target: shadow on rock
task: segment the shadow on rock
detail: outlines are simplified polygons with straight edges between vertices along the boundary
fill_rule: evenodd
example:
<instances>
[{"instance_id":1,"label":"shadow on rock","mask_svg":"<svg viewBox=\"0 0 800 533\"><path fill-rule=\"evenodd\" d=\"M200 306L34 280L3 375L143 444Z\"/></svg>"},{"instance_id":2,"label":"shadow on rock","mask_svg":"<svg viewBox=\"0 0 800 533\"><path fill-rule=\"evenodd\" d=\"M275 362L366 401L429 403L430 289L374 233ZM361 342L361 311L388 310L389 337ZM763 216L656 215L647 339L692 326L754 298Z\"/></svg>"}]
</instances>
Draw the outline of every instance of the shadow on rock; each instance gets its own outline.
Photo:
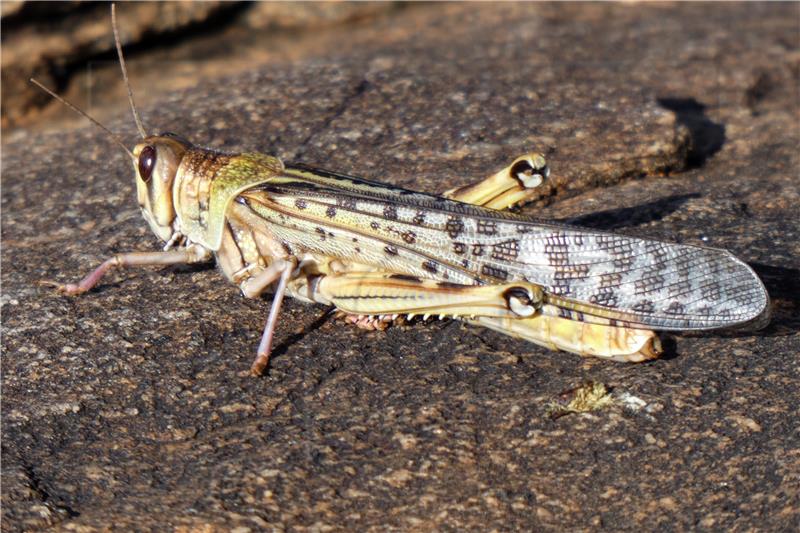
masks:
<instances>
[{"instance_id":1,"label":"shadow on rock","mask_svg":"<svg viewBox=\"0 0 800 533\"><path fill-rule=\"evenodd\" d=\"M762 333L768 336L782 336L800 333L800 270L773 266L756 263L749 264L763 281L771 299L771 320Z\"/></svg>"},{"instance_id":2,"label":"shadow on rock","mask_svg":"<svg viewBox=\"0 0 800 533\"><path fill-rule=\"evenodd\" d=\"M282 356L290 347L298 342L309 333L320 328L333 317L336 309L332 305L309 324L303 327L298 331L294 332L274 347L270 356L271 361L278 357ZM266 368L265 375L269 372L269 367Z\"/></svg>"},{"instance_id":3,"label":"shadow on rock","mask_svg":"<svg viewBox=\"0 0 800 533\"><path fill-rule=\"evenodd\" d=\"M563 223L594 229L609 231L621 228L637 226L659 220L679 210L688 200L700 197L700 193L686 193L688 194L673 195L632 207L607 210L562 220Z\"/></svg>"},{"instance_id":4,"label":"shadow on rock","mask_svg":"<svg viewBox=\"0 0 800 533\"><path fill-rule=\"evenodd\" d=\"M686 127L690 135L690 145L686 157L686 165L685 170L701 167L707 159L719 151L726 140L725 125L713 122L705 114L706 106L692 98L680 98L664 97L658 99L658 103L663 107L675 113L678 123Z\"/></svg>"}]
</instances>

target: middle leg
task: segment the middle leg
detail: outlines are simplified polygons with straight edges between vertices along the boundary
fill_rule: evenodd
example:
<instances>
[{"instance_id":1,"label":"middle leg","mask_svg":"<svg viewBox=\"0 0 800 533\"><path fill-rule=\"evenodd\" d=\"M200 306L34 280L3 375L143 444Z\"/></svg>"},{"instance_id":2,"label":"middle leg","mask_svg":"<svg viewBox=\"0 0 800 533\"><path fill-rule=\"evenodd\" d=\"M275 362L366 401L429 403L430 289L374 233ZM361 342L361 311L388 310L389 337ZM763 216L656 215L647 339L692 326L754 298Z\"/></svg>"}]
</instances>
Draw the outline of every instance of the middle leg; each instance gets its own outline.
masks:
<instances>
[{"instance_id":1,"label":"middle leg","mask_svg":"<svg viewBox=\"0 0 800 533\"><path fill-rule=\"evenodd\" d=\"M275 291L272 303L259 345L256 358L251 367L251 374L258 376L264 372L268 364L271 351L275 328L285 294L290 279L294 273L296 263L293 259L287 260L278 258L268 267L255 275L244 280L240 284L240 289L246 297L257 297L271 284L279 280L278 286Z\"/></svg>"}]
</instances>

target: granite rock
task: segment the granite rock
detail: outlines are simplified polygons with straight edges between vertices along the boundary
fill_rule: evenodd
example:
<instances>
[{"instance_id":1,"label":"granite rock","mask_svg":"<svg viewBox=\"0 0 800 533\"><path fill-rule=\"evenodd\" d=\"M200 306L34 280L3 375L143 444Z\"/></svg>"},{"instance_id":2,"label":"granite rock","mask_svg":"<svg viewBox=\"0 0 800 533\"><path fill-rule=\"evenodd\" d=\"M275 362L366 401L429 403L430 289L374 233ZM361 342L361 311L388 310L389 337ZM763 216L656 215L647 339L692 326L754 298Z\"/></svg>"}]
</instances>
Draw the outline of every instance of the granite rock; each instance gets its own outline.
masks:
<instances>
[{"instance_id":1,"label":"granite rock","mask_svg":"<svg viewBox=\"0 0 800 533\"><path fill-rule=\"evenodd\" d=\"M212 268L157 268L114 273L90 294L70 299L35 284L40 279L74 280L113 252L156 248L135 204L133 174L125 155L90 127L43 133L32 127L4 137L2 204L3 425L2 502L3 531L124 529L231 530L515 530L632 529L795 530L800 522L800 438L795 417L800 390L800 266L800 183L800 136L798 4L652 4L439 4L396 10L351 30L358 47L312 53L290 64L270 64L225 76L201 76L194 85L141 105L150 131L176 130L202 144L228 150L254 150L436 193L488 174L526 151L544 151L553 167L552 185L543 198L522 212L626 233L726 248L754 266L774 299L773 321L765 330L665 336L666 358L639 366L584 360L453 321L416 323L369 334L330 319L320 308L288 300L277 330L277 345L267 377L256 380L247 373L270 302L245 299ZM590 380L607 385L616 401L602 410L550 419L546 409L562 392ZM133 142L133 126L120 105L107 122Z\"/></svg>"}]
</instances>

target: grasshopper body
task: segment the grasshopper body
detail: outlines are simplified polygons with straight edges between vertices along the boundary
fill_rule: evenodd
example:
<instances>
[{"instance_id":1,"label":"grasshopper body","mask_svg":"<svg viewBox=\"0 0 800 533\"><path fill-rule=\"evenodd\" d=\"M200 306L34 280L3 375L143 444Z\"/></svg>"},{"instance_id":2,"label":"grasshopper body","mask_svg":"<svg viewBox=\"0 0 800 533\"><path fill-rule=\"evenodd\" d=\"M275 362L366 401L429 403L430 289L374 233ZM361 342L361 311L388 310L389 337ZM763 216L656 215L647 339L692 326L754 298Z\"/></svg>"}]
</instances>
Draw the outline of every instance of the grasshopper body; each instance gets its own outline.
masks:
<instances>
[{"instance_id":1,"label":"grasshopper body","mask_svg":"<svg viewBox=\"0 0 800 533\"><path fill-rule=\"evenodd\" d=\"M310 302L334 306L363 328L381 328L400 315L448 316L478 324L555 349L622 361L643 361L660 355L661 346L653 330L700 330L733 326L749 322L766 313L769 299L763 284L750 268L727 251L630 237L522 217L501 210L532 199L550 171L540 154L524 155L502 170L476 184L435 196L297 164L285 164L276 157L256 153L226 154L196 147L175 134L147 135L133 111L143 138L130 153L135 167L138 200L145 220L166 244L162 252L121 254L107 261L78 284L59 287L72 295L91 289L110 268L117 266L191 263L216 260L225 276L240 287L245 296L256 297L277 282L272 306L252 372L259 375L267 365L275 323L285 294Z\"/></svg>"}]
</instances>

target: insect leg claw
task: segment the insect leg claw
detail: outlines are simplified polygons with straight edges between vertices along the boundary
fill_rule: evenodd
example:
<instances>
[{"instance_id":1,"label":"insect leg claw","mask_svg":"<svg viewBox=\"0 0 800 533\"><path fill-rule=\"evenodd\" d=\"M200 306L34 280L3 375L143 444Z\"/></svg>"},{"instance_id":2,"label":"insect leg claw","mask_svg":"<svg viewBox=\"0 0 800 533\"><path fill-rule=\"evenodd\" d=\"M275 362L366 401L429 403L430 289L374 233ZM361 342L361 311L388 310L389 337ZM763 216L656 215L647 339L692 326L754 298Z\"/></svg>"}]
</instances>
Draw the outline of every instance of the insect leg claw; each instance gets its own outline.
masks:
<instances>
[{"instance_id":1,"label":"insect leg claw","mask_svg":"<svg viewBox=\"0 0 800 533\"><path fill-rule=\"evenodd\" d=\"M36 283L41 286L51 287L55 289L58 293L69 295L71 296L80 294L84 292L77 284L64 284L53 281L47 280L40 280Z\"/></svg>"}]
</instances>

